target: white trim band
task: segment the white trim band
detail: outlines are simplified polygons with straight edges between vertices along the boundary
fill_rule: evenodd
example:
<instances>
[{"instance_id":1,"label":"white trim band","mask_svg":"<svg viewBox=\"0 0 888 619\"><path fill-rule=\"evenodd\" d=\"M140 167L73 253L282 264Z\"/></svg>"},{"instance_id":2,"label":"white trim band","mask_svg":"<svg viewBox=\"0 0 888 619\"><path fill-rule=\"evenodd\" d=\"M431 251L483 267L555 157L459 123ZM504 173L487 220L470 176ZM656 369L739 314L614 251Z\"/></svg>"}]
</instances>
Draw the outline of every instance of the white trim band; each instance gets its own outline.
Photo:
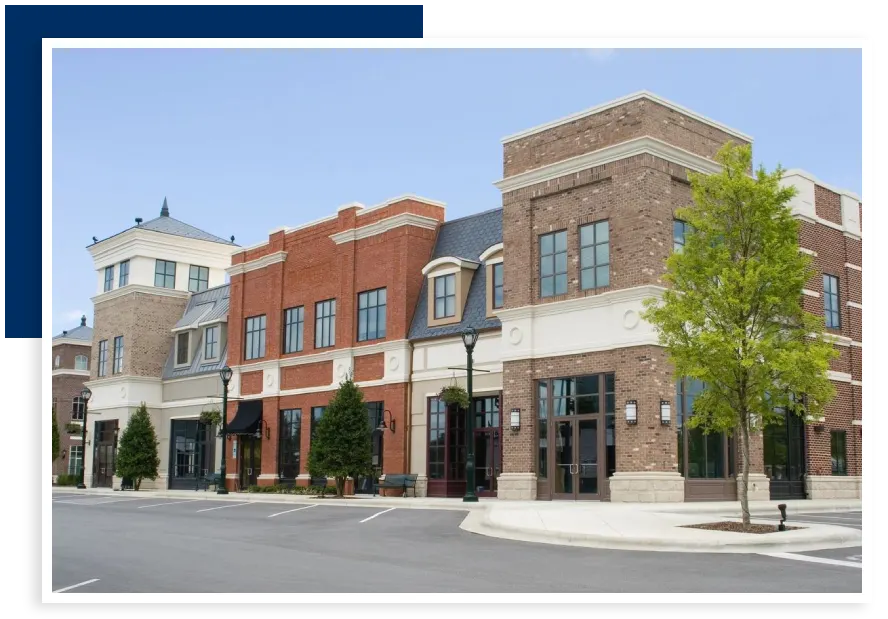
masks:
<instances>
[{"instance_id":1,"label":"white trim band","mask_svg":"<svg viewBox=\"0 0 888 619\"><path fill-rule=\"evenodd\" d=\"M329 237L335 244L341 244L378 235L402 226L412 226L432 230L436 229L440 222L435 219L411 213L402 213L365 226L348 230L330 235Z\"/></svg>"},{"instance_id":2,"label":"white trim band","mask_svg":"<svg viewBox=\"0 0 888 619\"><path fill-rule=\"evenodd\" d=\"M818 299L821 295L819 292L808 289L802 289L802 294L808 296L814 297L818 297Z\"/></svg>"},{"instance_id":3,"label":"white trim band","mask_svg":"<svg viewBox=\"0 0 888 619\"><path fill-rule=\"evenodd\" d=\"M845 262L845 266L846 268L862 272L862 267L860 266Z\"/></svg>"},{"instance_id":4,"label":"white trim band","mask_svg":"<svg viewBox=\"0 0 888 619\"><path fill-rule=\"evenodd\" d=\"M852 380L850 382L852 386L858 386L862 387L863 385L862 381Z\"/></svg>"},{"instance_id":5,"label":"white trim band","mask_svg":"<svg viewBox=\"0 0 888 619\"><path fill-rule=\"evenodd\" d=\"M574 309L582 309L599 307L632 300L641 300L653 297L660 297L667 289L661 286L649 285L644 285L607 292L601 294L548 303L497 310L497 316L502 321L513 320L525 318L532 318L540 316L561 314Z\"/></svg>"},{"instance_id":6,"label":"white trim band","mask_svg":"<svg viewBox=\"0 0 888 619\"><path fill-rule=\"evenodd\" d=\"M851 373L833 371L828 369L827 374L828 379L833 381L850 383L852 380Z\"/></svg>"},{"instance_id":7,"label":"white trim band","mask_svg":"<svg viewBox=\"0 0 888 619\"><path fill-rule=\"evenodd\" d=\"M231 276L244 274L244 273L265 268L271 265L285 261L287 256L287 251L278 251L248 262L233 265L225 270Z\"/></svg>"},{"instance_id":8,"label":"white trim band","mask_svg":"<svg viewBox=\"0 0 888 619\"><path fill-rule=\"evenodd\" d=\"M848 307L852 307L863 310L862 309L862 304L851 301L847 301L846 303Z\"/></svg>"},{"instance_id":9,"label":"white trim band","mask_svg":"<svg viewBox=\"0 0 888 619\"><path fill-rule=\"evenodd\" d=\"M800 253L804 253L815 257L819 256L817 252L813 250L801 247L799 249Z\"/></svg>"},{"instance_id":10,"label":"white trim band","mask_svg":"<svg viewBox=\"0 0 888 619\"><path fill-rule=\"evenodd\" d=\"M192 293L190 291L137 284L130 284L121 288L117 288L111 291L102 293L91 298L91 300L95 305L131 294L137 293L176 298L185 299L189 298Z\"/></svg>"}]
</instances>

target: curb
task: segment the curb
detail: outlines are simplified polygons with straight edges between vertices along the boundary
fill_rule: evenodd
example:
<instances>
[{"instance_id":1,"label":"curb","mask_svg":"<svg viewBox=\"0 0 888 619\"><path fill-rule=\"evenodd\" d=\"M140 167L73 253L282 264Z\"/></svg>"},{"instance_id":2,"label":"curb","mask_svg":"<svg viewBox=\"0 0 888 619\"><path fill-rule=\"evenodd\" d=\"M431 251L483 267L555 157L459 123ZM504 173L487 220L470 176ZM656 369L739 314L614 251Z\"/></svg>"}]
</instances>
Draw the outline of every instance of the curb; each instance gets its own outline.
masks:
<instances>
[{"instance_id":1,"label":"curb","mask_svg":"<svg viewBox=\"0 0 888 619\"><path fill-rule=\"evenodd\" d=\"M854 529L822 525L829 530L821 532L813 539L789 540L776 543L767 539L748 539L744 541L726 542L719 540L691 540L673 541L650 537L625 538L602 535L536 529L493 523L488 509L481 512L470 512L460 525L461 530L490 537L535 543L616 550L696 553L740 553L755 554L785 552L805 552L832 548L860 546L862 542L860 532Z\"/></svg>"}]
</instances>

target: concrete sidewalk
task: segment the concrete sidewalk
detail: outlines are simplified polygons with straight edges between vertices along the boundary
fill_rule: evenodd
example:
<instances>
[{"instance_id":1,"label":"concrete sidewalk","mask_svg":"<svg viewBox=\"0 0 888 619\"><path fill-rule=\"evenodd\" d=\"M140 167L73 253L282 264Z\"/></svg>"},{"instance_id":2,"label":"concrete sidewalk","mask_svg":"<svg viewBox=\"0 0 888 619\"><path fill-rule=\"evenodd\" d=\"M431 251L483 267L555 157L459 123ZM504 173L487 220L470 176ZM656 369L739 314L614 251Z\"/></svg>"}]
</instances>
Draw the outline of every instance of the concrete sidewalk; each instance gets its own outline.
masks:
<instances>
[{"instance_id":1,"label":"concrete sidewalk","mask_svg":"<svg viewBox=\"0 0 888 619\"><path fill-rule=\"evenodd\" d=\"M564 545L627 550L681 552L754 553L799 552L862 545L861 531L855 528L815 524L800 524L801 529L769 534L752 534L683 528L687 525L729 520L740 521L739 503L630 504L620 503L551 503L543 502L516 504L501 502L470 513L460 526L464 530L489 536L522 541ZM794 514L860 509L860 501L787 501L787 522L791 527ZM776 502L755 502L749 506L755 523L777 524L773 521L756 520L755 516L777 517Z\"/></svg>"}]
</instances>

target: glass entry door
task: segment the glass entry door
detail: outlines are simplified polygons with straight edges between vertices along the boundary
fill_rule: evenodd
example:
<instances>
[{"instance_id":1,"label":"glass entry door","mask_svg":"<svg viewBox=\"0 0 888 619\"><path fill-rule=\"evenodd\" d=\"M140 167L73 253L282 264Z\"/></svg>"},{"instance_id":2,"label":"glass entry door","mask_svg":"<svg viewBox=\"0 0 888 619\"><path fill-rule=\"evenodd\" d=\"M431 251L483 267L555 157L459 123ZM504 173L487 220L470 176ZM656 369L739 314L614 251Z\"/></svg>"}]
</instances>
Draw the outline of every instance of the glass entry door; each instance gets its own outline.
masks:
<instances>
[{"instance_id":1,"label":"glass entry door","mask_svg":"<svg viewBox=\"0 0 888 619\"><path fill-rule=\"evenodd\" d=\"M553 429L554 445L552 460L552 498L573 500L598 499L600 495L599 486L599 444L598 419L580 419L556 420Z\"/></svg>"},{"instance_id":2,"label":"glass entry door","mask_svg":"<svg viewBox=\"0 0 888 619\"><path fill-rule=\"evenodd\" d=\"M764 431L764 463L765 473L770 479L770 496L771 500L802 499L806 497L804 479L805 468L804 453L804 423L798 415L791 412L783 412L783 423L768 425Z\"/></svg>"},{"instance_id":3,"label":"glass entry door","mask_svg":"<svg viewBox=\"0 0 888 619\"><path fill-rule=\"evenodd\" d=\"M243 435L239 437L242 444L240 445L241 453L240 480L241 489L245 489L249 486L258 484L258 479L261 469L261 440L248 435Z\"/></svg>"},{"instance_id":4,"label":"glass entry door","mask_svg":"<svg viewBox=\"0 0 888 619\"><path fill-rule=\"evenodd\" d=\"M476 430L474 436L475 482L475 492L477 496L486 497L496 496L496 481L501 470L500 457L501 453L499 428L490 430Z\"/></svg>"},{"instance_id":5,"label":"glass entry door","mask_svg":"<svg viewBox=\"0 0 888 619\"><path fill-rule=\"evenodd\" d=\"M95 443L93 465L93 487L112 487L116 463L117 420L95 422Z\"/></svg>"}]
</instances>

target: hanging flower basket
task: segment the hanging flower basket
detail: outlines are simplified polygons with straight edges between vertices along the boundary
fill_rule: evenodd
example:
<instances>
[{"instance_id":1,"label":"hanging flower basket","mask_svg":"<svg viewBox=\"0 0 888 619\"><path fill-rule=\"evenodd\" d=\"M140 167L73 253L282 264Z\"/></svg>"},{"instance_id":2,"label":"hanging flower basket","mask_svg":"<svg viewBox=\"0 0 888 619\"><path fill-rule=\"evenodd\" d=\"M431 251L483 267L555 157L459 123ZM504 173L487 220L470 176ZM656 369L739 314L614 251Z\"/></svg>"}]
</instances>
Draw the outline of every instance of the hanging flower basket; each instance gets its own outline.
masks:
<instances>
[{"instance_id":1,"label":"hanging flower basket","mask_svg":"<svg viewBox=\"0 0 888 619\"><path fill-rule=\"evenodd\" d=\"M450 385L443 387L439 394L439 398L448 406L455 405L460 409L468 409L470 403L467 391L459 385Z\"/></svg>"},{"instance_id":2,"label":"hanging flower basket","mask_svg":"<svg viewBox=\"0 0 888 619\"><path fill-rule=\"evenodd\" d=\"M202 411L199 419L201 423L210 426L217 426L221 424L221 412L217 409L213 409L206 411Z\"/></svg>"},{"instance_id":3,"label":"hanging flower basket","mask_svg":"<svg viewBox=\"0 0 888 619\"><path fill-rule=\"evenodd\" d=\"M72 435L77 434L82 434L82 427L83 427L81 423L76 423L72 422L66 424L65 428L67 433Z\"/></svg>"}]
</instances>

